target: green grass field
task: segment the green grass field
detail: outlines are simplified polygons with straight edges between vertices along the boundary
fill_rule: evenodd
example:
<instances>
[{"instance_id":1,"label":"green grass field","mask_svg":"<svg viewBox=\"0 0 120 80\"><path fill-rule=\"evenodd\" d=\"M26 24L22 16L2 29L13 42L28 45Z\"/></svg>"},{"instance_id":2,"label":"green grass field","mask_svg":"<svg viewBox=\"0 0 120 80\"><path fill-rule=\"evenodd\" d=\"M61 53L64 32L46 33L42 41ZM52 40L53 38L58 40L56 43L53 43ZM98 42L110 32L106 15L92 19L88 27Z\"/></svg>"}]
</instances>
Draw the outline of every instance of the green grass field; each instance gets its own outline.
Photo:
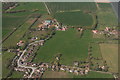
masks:
<instances>
[{"instance_id":1,"label":"green grass field","mask_svg":"<svg viewBox=\"0 0 120 80\"><path fill-rule=\"evenodd\" d=\"M82 75L75 75L75 74L67 73L67 72L53 72L53 71L47 71L44 74L42 78L71 78L70 80L74 80L74 79L72 79L72 78L113 78L113 76L111 74L103 74L103 73L98 73L98 72L89 72L89 74L83 76ZM109 79L106 79L109 80ZM111 80L111 79L110 80Z\"/></svg>"},{"instance_id":2,"label":"green grass field","mask_svg":"<svg viewBox=\"0 0 120 80\"><path fill-rule=\"evenodd\" d=\"M2 37L4 38L11 32L21 24L26 21L26 18L33 14L38 14L36 13L45 14L47 13L47 11L43 3L42 2L40 3L35 2L33 3L29 3L22 2L18 3L21 4L15 8L14 8L11 10L9 11L22 10L24 9L28 11L24 12L14 13L3 13L2 18L3 23L2 26ZM37 9L39 10L34 12L35 9Z\"/></svg>"},{"instance_id":3,"label":"green grass field","mask_svg":"<svg viewBox=\"0 0 120 80\"><path fill-rule=\"evenodd\" d=\"M0 80L2 77L2 65L0 65ZM0 55L0 64L2 64L2 55Z\"/></svg>"},{"instance_id":4,"label":"green grass field","mask_svg":"<svg viewBox=\"0 0 120 80\"><path fill-rule=\"evenodd\" d=\"M81 12L83 11L78 11L76 12L65 12L57 13L56 12L55 17L57 20L65 25L76 26L87 26L91 27L93 24L93 17L89 14Z\"/></svg>"},{"instance_id":5,"label":"green grass field","mask_svg":"<svg viewBox=\"0 0 120 80\"><path fill-rule=\"evenodd\" d=\"M9 77L11 78L22 78L24 74L24 73L16 71L14 71L12 75L12 76Z\"/></svg>"},{"instance_id":6,"label":"green grass field","mask_svg":"<svg viewBox=\"0 0 120 80\"><path fill-rule=\"evenodd\" d=\"M100 48L102 55L103 59L106 60L109 67L109 71L112 72L116 72L117 74L118 70L118 44L100 44Z\"/></svg>"},{"instance_id":7,"label":"green grass field","mask_svg":"<svg viewBox=\"0 0 120 80\"><path fill-rule=\"evenodd\" d=\"M78 61L82 60L86 60L86 59L88 55L88 46L91 41L96 41L96 39L94 39L90 36L93 36L91 35L91 31L89 30L85 30L82 38L80 38L80 35L78 35L76 30L72 29L68 29L68 30L64 32L58 31L57 32L55 36L53 36L53 38L46 42L45 45L40 48L40 50L38 50L37 55L34 61L34 62L38 63L36 62L51 62L56 54L61 53L62 55L61 63L64 64L68 65L72 65L73 61L79 60Z\"/></svg>"},{"instance_id":8,"label":"green grass field","mask_svg":"<svg viewBox=\"0 0 120 80\"><path fill-rule=\"evenodd\" d=\"M6 78L6 76L10 73L10 69L8 67L9 64L11 64L10 61L14 58L15 54L14 53L4 52L3 51L2 58L2 77L5 78Z\"/></svg>"},{"instance_id":9,"label":"green grass field","mask_svg":"<svg viewBox=\"0 0 120 80\"><path fill-rule=\"evenodd\" d=\"M96 67L99 63L100 66L103 66L103 60L100 48L99 44L95 43L92 43L91 45L92 49L91 50L93 59L91 59L91 60L93 64L92 69L95 69L95 65ZM93 58L99 58L101 60L97 60ZM98 64L97 65L97 63L98 63Z\"/></svg>"},{"instance_id":10,"label":"green grass field","mask_svg":"<svg viewBox=\"0 0 120 80\"><path fill-rule=\"evenodd\" d=\"M35 18L30 18L28 21L27 21L17 30L6 40L5 41L4 43L3 41L3 47L9 48L10 47L16 46L16 44L22 37L26 32L33 22L34 22ZM33 20L31 23L31 19ZM30 22L29 23L29 21L30 21Z\"/></svg>"},{"instance_id":11,"label":"green grass field","mask_svg":"<svg viewBox=\"0 0 120 80\"><path fill-rule=\"evenodd\" d=\"M16 28L21 24L23 23L26 17L26 15L20 16L7 14L3 13L2 18L3 23L2 24L2 37L4 38L6 36Z\"/></svg>"},{"instance_id":12,"label":"green grass field","mask_svg":"<svg viewBox=\"0 0 120 80\"><path fill-rule=\"evenodd\" d=\"M49 8L51 13L54 13L64 11L69 11L76 10L87 11L91 11L95 12L97 8L96 7L95 3L93 2L49 2L51 3L48 2L46 3L48 7Z\"/></svg>"},{"instance_id":13,"label":"green grass field","mask_svg":"<svg viewBox=\"0 0 120 80\"><path fill-rule=\"evenodd\" d=\"M102 56L100 50L99 44L95 43L93 43L91 44L92 48L92 56L95 57L100 57L101 59Z\"/></svg>"},{"instance_id":14,"label":"green grass field","mask_svg":"<svg viewBox=\"0 0 120 80\"><path fill-rule=\"evenodd\" d=\"M112 6L108 3L103 4L105 3L100 3L102 4L98 4L100 8L101 9L97 11L98 21L99 25L98 23L98 29L101 30L105 29L105 27L116 27L118 24L118 20L115 14L112 9Z\"/></svg>"},{"instance_id":15,"label":"green grass field","mask_svg":"<svg viewBox=\"0 0 120 80\"><path fill-rule=\"evenodd\" d=\"M45 5L41 2L21 2L19 3L20 5L10 11L19 10L24 10L22 9L26 10L30 10L29 11L33 10L38 9L38 13L45 12L46 10Z\"/></svg>"}]
</instances>

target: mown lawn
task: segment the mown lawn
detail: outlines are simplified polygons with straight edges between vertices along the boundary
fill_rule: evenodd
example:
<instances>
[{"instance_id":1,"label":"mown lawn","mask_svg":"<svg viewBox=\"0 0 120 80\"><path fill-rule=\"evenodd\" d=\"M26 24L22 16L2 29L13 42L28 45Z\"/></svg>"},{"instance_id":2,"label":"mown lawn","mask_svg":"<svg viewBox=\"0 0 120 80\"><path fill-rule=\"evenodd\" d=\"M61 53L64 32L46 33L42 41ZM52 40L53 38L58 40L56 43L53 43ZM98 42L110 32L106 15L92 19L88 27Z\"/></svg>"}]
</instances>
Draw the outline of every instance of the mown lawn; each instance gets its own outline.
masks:
<instances>
[{"instance_id":1,"label":"mown lawn","mask_svg":"<svg viewBox=\"0 0 120 80\"><path fill-rule=\"evenodd\" d=\"M107 64L109 67L109 71L112 72L116 72L117 74L118 70L118 44L107 44L103 43L105 44L100 44L100 48L102 55L103 59L106 60Z\"/></svg>"},{"instance_id":2,"label":"mown lawn","mask_svg":"<svg viewBox=\"0 0 120 80\"><path fill-rule=\"evenodd\" d=\"M61 61L62 64L71 65L72 65L73 61L75 61L86 60L86 59L88 55L88 46L91 41L95 41L96 40L92 38L91 31L89 30L85 30L83 35L81 39L79 35L78 36L76 30L72 29L68 29L68 30L64 32L61 31L57 31L55 36L45 43L45 45L43 46L38 50L36 58L35 57L34 62L49 62L53 61L54 56L59 53L61 53L62 54Z\"/></svg>"},{"instance_id":3,"label":"mown lawn","mask_svg":"<svg viewBox=\"0 0 120 80\"><path fill-rule=\"evenodd\" d=\"M93 24L93 17L89 14L81 12L83 11L78 11L76 12L65 12L57 13L55 14L55 18L61 23L65 25L76 26L86 27L85 26L91 27Z\"/></svg>"}]
</instances>

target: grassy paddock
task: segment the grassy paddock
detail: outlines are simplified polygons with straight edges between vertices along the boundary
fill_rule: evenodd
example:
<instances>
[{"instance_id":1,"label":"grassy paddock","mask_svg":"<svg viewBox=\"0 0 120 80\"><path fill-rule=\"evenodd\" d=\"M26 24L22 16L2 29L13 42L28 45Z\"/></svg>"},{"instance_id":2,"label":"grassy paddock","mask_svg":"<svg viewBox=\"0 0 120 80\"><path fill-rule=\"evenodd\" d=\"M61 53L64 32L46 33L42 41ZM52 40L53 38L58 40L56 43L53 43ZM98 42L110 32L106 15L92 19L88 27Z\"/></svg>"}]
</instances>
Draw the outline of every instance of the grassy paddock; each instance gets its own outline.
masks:
<instances>
[{"instance_id":1,"label":"grassy paddock","mask_svg":"<svg viewBox=\"0 0 120 80\"><path fill-rule=\"evenodd\" d=\"M90 27L93 25L93 17L89 14L81 12L83 11L78 11L76 12L67 12L57 13L56 12L55 17L57 20L65 25L76 26L87 27L85 26Z\"/></svg>"},{"instance_id":2,"label":"grassy paddock","mask_svg":"<svg viewBox=\"0 0 120 80\"><path fill-rule=\"evenodd\" d=\"M34 62L49 62L53 61L54 56L59 53L61 53L62 54L61 61L62 64L71 65L73 64L73 61L77 61L78 59L78 61L82 60L86 60L86 59L88 55L88 46L91 41L95 41L94 40L91 36L92 36L91 33L91 31L89 30L85 30L83 35L80 39L80 37L77 33L76 30L72 29L68 29L68 30L64 32L58 31L57 31L55 36L45 43L46 44L39 49L41 50L38 50L36 58L35 57Z\"/></svg>"},{"instance_id":3,"label":"grassy paddock","mask_svg":"<svg viewBox=\"0 0 120 80\"><path fill-rule=\"evenodd\" d=\"M12 76L9 77L11 78L22 78L24 74L23 72L14 71L12 75Z\"/></svg>"},{"instance_id":4,"label":"grassy paddock","mask_svg":"<svg viewBox=\"0 0 120 80\"><path fill-rule=\"evenodd\" d=\"M118 44L100 44L100 48L102 55L103 59L106 60L109 67L109 71L112 72L118 72Z\"/></svg>"},{"instance_id":5,"label":"grassy paddock","mask_svg":"<svg viewBox=\"0 0 120 80\"><path fill-rule=\"evenodd\" d=\"M2 18L3 23L2 26L3 26L2 29L2 34L3 38L7 36L8 34L14 30L14 28L16 28L25 21L26 18L30 16L29 15L37 13L44 14L48 13L47 12L47 11L43 3L41 2L33 2L35 3L31 2L22 2L18 3L21 4L15 8L11 9L10 11L20 10L24 10L23 9L28 11L24 12L12 13L3 13ZM36 10L38 11L33 11Z\"/></svg>"},{"instance_id":6,"label":"grassy paddock","mask_svg":"<svg viewBox=\"0 0 120 80\"><path fill-rule=\"evenodd\" d=\"M100 3L98 4L100 8L101 9L97 11L98 21L99 25L98 23L98 29L101 30L105 29L105 27L114 27L118 26L118 20L113 10L112 9L112 5L111 7L110 3Z\"/></svg>"},{"instance_id":7,"label":"grassy paddock","mask_svg":"<svg viewBox=\"0 0 120 80\"><path fill-rule=\"evenodd\" d=\"M2 77L2 65L0 65L0 80ZM0 55L0 64L2 64L2 55Z\"/></svg>"},{"instance_id":8,"label":"grassy paddock","mask_svg":"<svg viewBox=\"0 0 120 80\"><path fill-rule=\"evenodd\" d=\"M45 5L41 2L21 2L19 3L20 5L13 9L12 10L12 11L19 10L24 10L22 9L27 10L33 10L38 9L40 11L46 11Z\"/></svg>"},{"instance_id":9,"label":"grassy paddock","mask_svg":"<svg viewBox=\"0 0 120 80\"><path fill-rule=\"evenodd\" d=\"M3 47L9 48L10 47L16 46L16 44L22 37L25 33L35 20L35 18L32 18L33 22L29 23L29 21L27 21L18 29L6 40L3 42ZM29 20L31 21L31 17Z\"/></svg>"},{"instance_id":10,"label":"grassy paddock","mask_svg":"<svg viewBox=\"0 0 120 80\"><path fill-rule=\"evenodd\" d=\"M87 11L91 11L95 12L97 8L96 7L95 3L93 2L48 2L46 3L48 7L52 14L53 13L65 11L71 11L76 10Z\"/></svg>"},{"instance_id":11,"label":"grassy paddock","mask_svg":"<svg viewBox=\"0 0 120 80\"><path fill-rule=\"evenodd\" d=\"M22 24L25 19L27 16L26 15L22 16L17 16L3 13L2 18L3 23L2 26L3 26L2 29L2 36L5 37L6 36L16 28L21 24ZM11 25L11 23L12 23L12 24Z\"/></svg>"},{"instance_id":12,"label":"grassy paddock","mask_svg":"<svg viewBox=\"0 0 120 80\"><path fill-rule=\"evenodd\" d=\"M9 63L10 64L12 63L10 61L14 58L15 54L14 53L4 52L3 51L2 58L2 77L5 78L6 78L6 76L10 73L10 69L8 67Z\"/></svg>"}]
</instances>

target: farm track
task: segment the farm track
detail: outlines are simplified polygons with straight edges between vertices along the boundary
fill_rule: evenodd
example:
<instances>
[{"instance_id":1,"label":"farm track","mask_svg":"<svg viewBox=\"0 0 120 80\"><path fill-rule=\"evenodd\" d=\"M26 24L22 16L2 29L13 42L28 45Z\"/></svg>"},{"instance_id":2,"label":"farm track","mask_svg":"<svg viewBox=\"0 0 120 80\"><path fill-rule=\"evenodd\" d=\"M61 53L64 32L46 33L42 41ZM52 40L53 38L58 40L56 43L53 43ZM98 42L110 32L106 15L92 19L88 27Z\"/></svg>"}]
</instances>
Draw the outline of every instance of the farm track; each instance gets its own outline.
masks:
<instances>
[{"instance_id":1,"label":"farm track","mask_svg":"<svg viewBox=\"0 0 120 80\"><path fill-rule=\"evenodd\" d=\"M51 14L51 13L46 3L44 1L44 4L49 14Z\"/></svg>"}]
</instances>

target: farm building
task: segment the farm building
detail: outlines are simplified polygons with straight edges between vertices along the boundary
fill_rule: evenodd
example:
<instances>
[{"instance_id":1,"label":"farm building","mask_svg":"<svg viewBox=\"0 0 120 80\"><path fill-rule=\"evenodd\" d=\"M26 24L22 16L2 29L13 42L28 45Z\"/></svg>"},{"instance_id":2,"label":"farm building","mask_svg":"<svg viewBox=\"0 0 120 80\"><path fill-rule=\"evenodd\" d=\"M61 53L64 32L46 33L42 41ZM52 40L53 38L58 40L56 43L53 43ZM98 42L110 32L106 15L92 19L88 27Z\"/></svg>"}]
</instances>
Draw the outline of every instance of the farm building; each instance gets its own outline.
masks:
<instances>
[{"instance_id":1,"label":"farm building","mask_svg":"<svg viewBox=\"0 0 120 80\"><path fill-rule=\"evenodd\" d=\"M43 24L46 25L50 25L52 22L52 20L45 20Z\"/></svg>"},{"instance_id":2,"label":"farm building","mask_svg":"<svg viewBox=\"0 0 120 80\"><path fill-rule=\"evenodd\" d=\"M98 31L99 30L92 30L92 31L95 35Z\"/></svg>"}]
</instances>

